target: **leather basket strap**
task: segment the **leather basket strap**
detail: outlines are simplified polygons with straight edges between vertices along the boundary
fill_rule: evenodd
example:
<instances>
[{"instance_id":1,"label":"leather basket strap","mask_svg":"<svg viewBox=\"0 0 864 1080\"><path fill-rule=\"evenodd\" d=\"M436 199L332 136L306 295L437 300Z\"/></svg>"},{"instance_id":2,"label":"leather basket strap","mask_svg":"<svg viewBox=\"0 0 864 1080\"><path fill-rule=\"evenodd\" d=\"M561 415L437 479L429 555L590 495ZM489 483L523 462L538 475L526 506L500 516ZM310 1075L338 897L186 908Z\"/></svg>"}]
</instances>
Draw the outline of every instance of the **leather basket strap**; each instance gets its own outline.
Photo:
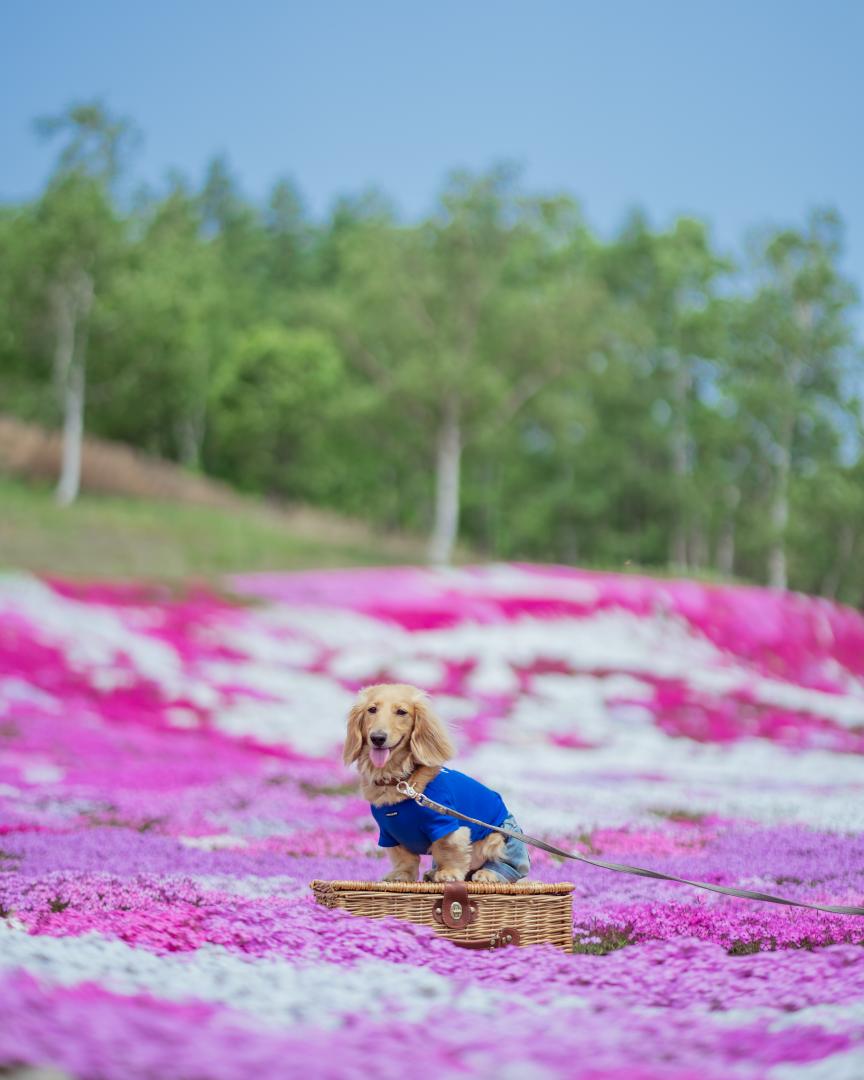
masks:
<instances>
[{"instance_id":1,"label":"leather basket strap","mask_svg":"<svg viewBox=\"0 0 864 1080\"><path fill-rule=\"evenodd\" d=\"M471 902L467 891L463 882L447 882L445 886L443 896L433 905L433 912L435 919L450 929L465 929L475 920L477 908L476 902Z\"/></svg>"},{"instance_id":2,"label":"leather basket strap","mask_svg":"<svg viewBox=\"0 0 864 1080\"><path fill-rule=\"evenodd\" d=\"M518 946L520 942L519 932L514 928L504 927L494 933L491 938L468 942L462 941L456 941L452 943L465 949L492 951L496 949L511 946Z\"/></svg>"}]
</instances>

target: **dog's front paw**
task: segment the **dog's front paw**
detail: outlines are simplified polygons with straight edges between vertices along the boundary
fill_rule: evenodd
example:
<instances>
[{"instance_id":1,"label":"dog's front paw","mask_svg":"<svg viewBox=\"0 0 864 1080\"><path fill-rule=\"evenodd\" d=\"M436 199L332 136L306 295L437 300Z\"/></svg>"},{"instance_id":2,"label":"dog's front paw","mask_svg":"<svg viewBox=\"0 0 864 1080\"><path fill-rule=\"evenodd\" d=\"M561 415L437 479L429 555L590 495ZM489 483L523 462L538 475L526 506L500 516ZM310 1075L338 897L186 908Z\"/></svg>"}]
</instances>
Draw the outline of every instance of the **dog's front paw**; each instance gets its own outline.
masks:
<instances>
[{"instance_id":1,"label":"dog's front paw","mask_svg":"<svg viewBox=\"0 0 864 1080\"><path fill-rule=\"evenodd\" d=\"M434 871L430 876L430 880L437 883L465 881L465 874L457 870L444 868Z\"/></svg>"},{"instance_id":2,"label":"dog's front paw","mask_svg":"<svg viewBox=\"0 0 864 1080\"><path fill-rule=\"evenodd\" d=\"M382 882L388 882L411 883L417 881L416 873L414 874L404 871L393 871L381 878Z\"/></svg>"},{"instance_id":3,"label":"dog's front paw","mask_svg":"<svg viewBox=\"0 0 864 1080\"><path fill-rule=\"evenodd\" d=\"M505 881L503 877L494 871L486 869L479 869L473 873L471 880L477 883L490 883L499 884Z\"/></svg>"}]
</instances>

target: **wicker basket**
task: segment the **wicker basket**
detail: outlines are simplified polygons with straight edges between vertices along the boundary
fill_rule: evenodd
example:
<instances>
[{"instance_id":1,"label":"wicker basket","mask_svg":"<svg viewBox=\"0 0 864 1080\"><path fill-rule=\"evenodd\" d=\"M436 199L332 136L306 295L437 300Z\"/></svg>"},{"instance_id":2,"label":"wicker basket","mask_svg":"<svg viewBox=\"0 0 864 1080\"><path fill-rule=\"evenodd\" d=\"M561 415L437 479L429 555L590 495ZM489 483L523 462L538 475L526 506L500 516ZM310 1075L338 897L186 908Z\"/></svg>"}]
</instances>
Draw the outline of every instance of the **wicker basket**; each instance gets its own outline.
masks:
<instances>
[{"instance_id":1,"label":"wicker basket","mask_svg":"<svg viewBox=\"0 0 864 1080\"><path fill-rule=\"evenodd\" d=\"M464 882L442 884L315 880L311 884L316 900L324 906L374 918L395 917L430 926L440 935L463 947L478 949L491 949L511 945L552 944L568 951L572 951L572 883L549 884L530 882L499 884Z\"/></svg>"}]
</instances>

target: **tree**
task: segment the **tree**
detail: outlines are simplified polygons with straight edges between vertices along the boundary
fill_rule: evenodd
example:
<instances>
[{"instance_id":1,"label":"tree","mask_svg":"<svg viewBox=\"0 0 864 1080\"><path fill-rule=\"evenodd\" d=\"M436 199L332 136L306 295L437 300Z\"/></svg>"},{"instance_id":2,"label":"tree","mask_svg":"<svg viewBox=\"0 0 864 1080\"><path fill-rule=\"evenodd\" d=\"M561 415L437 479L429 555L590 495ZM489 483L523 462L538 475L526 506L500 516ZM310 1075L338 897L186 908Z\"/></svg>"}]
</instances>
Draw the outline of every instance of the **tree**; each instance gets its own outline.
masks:
<instances>
[{"instance_id":1,"label":"tree","mask_svg":"<svg viewBox=\"0 0 864 1080\"><path fill-rule=\"evenodd\" d=\"M133 134L127 121L112 117L99 103L74 105L59 116L38 121L37 128L45 137L66 136L54 174L34 213L34 224L38 239L43 297L54 341L54 370L62 417L63 432L61 469L56 494L62 506L74 501L79 491L86 388L87 348L96 293L103 274L116 253L121 228L110 199L110 185L116 180L126 147Z\"/></svg>"},{"instance_id":2,"label":"tree","mask_svg":"<svg viewBox=\"0 0 864 1080\"><path fill-rule=\"evenodd\" d=\"M211 460L217 469L240 486L273 494L291 494L290 476L301 450L304 434L326 410L322 405L333 393L341 377L341 359L331 340L319 330L306 328L292 329L277 323L265 323L238 338L232 355L211 387L214 409Z\"/></svg>"},{"instance_id":3,"label":"tree","mask_svg":"<svg viewBox=\"0 0 864 1080\"><path fill-rule=\"evenodd\" d=\"M642 322L634 337L652 385L654 415L664 428L671 478L668 562L680 568L703 565L707 559L706 525L699 501L697 442L694 426L703 394L714 378L712 348L716 345L713 300L719 277L731 267L712 250L706 225L693 219L680 218L667 233L653 233L641 213L632 217L614 243L599 255L600 270L615 299L633 309L630 324Z\"/></svg>"},{"instance_id":4,"label":"tree","mask_svg":"<svg viewBox=\"0 0 864 1080\"><path fill-rule=\"evenodd\" d=\"M788 539L790 572L799 588L860 607L864 598L864 579L861 568L864 551L864 464L860 459L851 466L828 461L811 462L804 475L796 477L790 492L790 525L787 535ZM817 530L811 525L818 521Z\"/></svg>"},{"instance_id":5,"label":"tree","mask_svg":"<svg viewBox=\"0 0 864 1080\"><path fill-rule=\"evenodd\" d=\"M96 411L92 424L103 435L132 442L192 468L200 468L207 426L212 384L238 330L231 304L231 285L219 251L200 236L201 214L197 196L177 177L162 198L152 198L138 208L133 241L129 243L122 265L116 266L102 293L104 335L91 355ZM122 368L118 371L117 357L123 357Z\"/></svg>"},{"instance_id":6,"label":"tree","mask_svg":"<svg viewBox=\"0 0 864 1080\"><path fill-rule=\"evenodd\" d=\"M455 175L445 189L436 215L415 228L399 228L389 223L371 224L345 245L340 283L345 301L338 329L347 355L399 410L409 413L428 438L433 460L432 525L429 546L430 562L449 563L458 534L463 453L473 433L511 421L522 407L565 367L563 349L538 349L532 334L557 245L568 239L563 222L572 227L572 204L558 200L525 200L510 169L498 169L485 176ZM499 329L506 324L511 331L504 337Z\"/></svg>"},{"instance_id":7,"label":"tree","mask_svg":"<svg viewBox=\"0 0 864 1080\"><path fill-rule=\"evenodd\" d=\"M755 250L753 262L759 285L754 296L740 309L734 360L738 394L771 475L769 510L768 584L783 589L788 585L786 541L790 517L790 488L795 458L811 429L831 412L841 413L845 406L845 374L854 337L849 317L856 293L838 267L842 236L840 221L832 211L815 211L802 231L785 229L766 236Z\"/></svg>"},{"instance_id":8,"label":"tree","mask_svg":"<svg viewBox=\"0 0 864 1080\"><path fill-rule=\"evenodd\" d=\"M45 385L48 380L40 349L33 347L37 336L36 328L44 306L37 282L38 253L35 249L32 206L0 208L0 375L2 382L0 397L4 409L26 418L45 421L52 419L46 405Z\"/></svg>"},{"instance_id":9,"label":"tree","mask_svg":"<svg viewBox=\"0 0 864 1080\"><path fill-rule=\"evenodd\" d=\"M288 289L305 284L310 272L311 230L306 218L303 202L297 187L290 181L283 179L275 184L270 195L264 217L265 228L268 240L268 261L270 282L275 288Z\"/></svg>"}]
</instances>

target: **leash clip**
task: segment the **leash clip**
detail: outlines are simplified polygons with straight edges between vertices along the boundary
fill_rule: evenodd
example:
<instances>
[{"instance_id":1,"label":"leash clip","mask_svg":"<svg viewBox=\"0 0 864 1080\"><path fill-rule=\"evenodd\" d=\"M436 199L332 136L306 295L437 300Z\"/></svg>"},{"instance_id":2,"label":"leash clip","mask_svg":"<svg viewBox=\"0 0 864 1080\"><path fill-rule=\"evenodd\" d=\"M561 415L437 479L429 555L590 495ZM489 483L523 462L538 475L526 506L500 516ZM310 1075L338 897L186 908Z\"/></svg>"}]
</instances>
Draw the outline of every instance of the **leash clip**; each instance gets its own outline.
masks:
<instances>
[{"instance_id":1,"label":"leash clip","mask_svg":"<svg viewBox=\"0 0 864 1080\"><path fill-rule=\"evenodd\" d=\"M407 797L415 800L420 805L426 802L426 798L424 794L416 791L407 780L401 780L396 785L397 791Z\"/></svg>"}]
</instances>

